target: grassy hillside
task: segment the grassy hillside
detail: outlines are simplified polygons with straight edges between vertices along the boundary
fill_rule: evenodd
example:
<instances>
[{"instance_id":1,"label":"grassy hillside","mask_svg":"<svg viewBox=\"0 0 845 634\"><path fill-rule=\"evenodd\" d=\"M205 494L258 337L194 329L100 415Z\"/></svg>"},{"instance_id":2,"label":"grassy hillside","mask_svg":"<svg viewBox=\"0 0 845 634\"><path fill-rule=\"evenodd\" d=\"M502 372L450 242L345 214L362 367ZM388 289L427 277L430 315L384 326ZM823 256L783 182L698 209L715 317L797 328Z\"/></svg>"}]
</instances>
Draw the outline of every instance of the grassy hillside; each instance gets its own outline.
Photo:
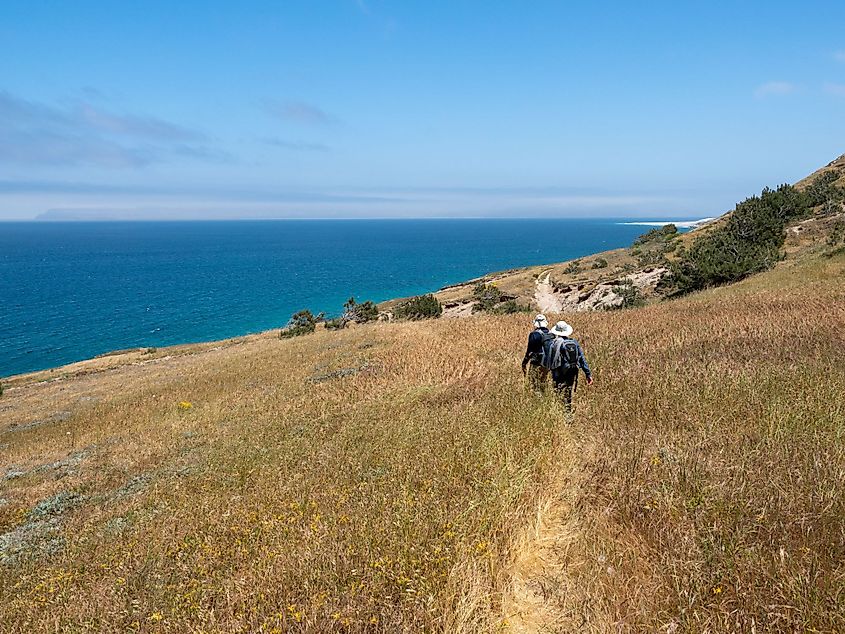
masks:
<instances>
[{"instance_id":1,"label":"grassy hillside","mask_svg":"<svg viewBox=\"0 0 845 634\"><path fill-rule=\"evenodd\" d=\"M525 314L394 324L381 323L287 340L266 335L201 347L114 358L15 380L0 401L0 499L0 619L4 632L501 631L843 631L844 627L845 395L845 257L795 258L739 284L632 311L581 314L571 319L596 371L596 385L579 387L577 416L569 423L555 401L526 395L518 366L528 328Z\"/></svg>"}]
</instances>

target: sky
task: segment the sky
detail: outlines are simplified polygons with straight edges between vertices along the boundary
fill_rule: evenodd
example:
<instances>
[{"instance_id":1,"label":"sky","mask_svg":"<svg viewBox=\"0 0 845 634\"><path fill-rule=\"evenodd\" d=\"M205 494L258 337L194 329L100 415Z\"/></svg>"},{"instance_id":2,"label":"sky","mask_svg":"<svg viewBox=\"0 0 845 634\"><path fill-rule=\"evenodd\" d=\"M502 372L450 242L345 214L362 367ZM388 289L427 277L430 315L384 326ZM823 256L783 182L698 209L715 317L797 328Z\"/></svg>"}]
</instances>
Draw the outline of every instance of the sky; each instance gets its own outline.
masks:
<instances>
[{"instance_id":1,"label":"sky","mask_svg":"<svg viewBox=\"0 0 845 634\"><path fill-rule=\"evenodd\" d=\"M4 0L0 3L0 219L360 217L596 217L691 218L717 215L765 186L796 181L845 151L845 2L697 2L431 1L343 0L124 2Z\"/></svg>"}]
</instances>

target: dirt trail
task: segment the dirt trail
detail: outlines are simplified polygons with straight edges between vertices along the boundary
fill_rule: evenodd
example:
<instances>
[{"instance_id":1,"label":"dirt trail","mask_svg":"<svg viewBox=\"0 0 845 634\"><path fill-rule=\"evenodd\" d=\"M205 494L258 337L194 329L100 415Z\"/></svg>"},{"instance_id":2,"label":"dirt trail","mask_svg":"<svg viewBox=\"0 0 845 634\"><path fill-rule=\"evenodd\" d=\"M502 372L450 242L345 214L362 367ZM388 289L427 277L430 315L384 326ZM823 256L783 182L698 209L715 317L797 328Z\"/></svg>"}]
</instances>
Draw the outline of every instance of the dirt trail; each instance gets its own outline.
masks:
<instances>
[{"instance_id":1,"label":"dirt trail","mask_svg":"<svg viewBox=\"0 0 845 634\"><path fill-rule=\"evenodd\" d=\"M541 313L558 313L562 312L562 302L550 279L550 271L543 271L537 278L535 293L535 301Z\"/></svg>"},{"instance_id":2,"label":"dirt trail","mask_svg":"<svg viewBox=\"0 0 845 634\"><path fill-rule=\"evenodd\" d=\"M576 569L582 565L576 546L582 534L581 522L576 507L583 472L574 438L565 438L558 474L539 503L534 522L514 543L512 564L509 573L509 584L503 596L503 618L507 623L508 632L527 634L538 634L554 632L606 631L599 615L593 613L590 601L576 581Z\"/></svg>"}]
</instances>

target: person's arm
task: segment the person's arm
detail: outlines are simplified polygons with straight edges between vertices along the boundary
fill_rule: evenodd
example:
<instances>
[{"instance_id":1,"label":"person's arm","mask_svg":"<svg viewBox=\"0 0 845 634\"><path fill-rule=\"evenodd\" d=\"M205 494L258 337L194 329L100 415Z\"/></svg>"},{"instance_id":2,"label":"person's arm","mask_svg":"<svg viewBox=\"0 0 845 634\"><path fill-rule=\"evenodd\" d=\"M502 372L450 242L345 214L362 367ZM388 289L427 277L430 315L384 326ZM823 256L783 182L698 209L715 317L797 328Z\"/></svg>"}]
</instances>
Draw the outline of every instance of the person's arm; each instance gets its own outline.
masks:
<instances>
[{"instance_id":1,"label":"person's arm","mask_svg":"<svg viewBox=\"0 0 845 634\"><path fill-rule=\"evenodd\" d=\"M530 356L531 338L530 334L528 340L528 345L523 359L521 363L522 371L524 375L529 361Z\"/></svg>"},{"instance_id":2,"label":"person's arm","mask_svg":"<svg viewBox=\"0 0 845 634\"><path fill-rule=\"evenodd\" d=\"M593 383L592 374L580 344L577 344L578 354L578 365L584 373L586 377L588 384Z\"/></svg>"}]
</instances>

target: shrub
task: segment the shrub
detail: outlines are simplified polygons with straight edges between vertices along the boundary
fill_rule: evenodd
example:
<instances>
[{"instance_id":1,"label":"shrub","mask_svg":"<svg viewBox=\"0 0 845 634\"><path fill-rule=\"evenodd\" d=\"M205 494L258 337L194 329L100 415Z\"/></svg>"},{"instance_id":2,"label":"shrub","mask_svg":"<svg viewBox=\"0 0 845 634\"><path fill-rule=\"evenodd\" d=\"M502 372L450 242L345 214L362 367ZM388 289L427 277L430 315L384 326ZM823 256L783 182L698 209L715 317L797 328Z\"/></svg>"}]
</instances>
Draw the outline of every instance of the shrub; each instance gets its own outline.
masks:
<instances>
[{"instance_id":1,"label":"shrub","mask_svg":"<svg viewBox=\"0 0 845 634\"><path fill-rule=\"evenodd\" d=\"M2 397L5 389L1 381L0 383L0 397Z\"/></svg>"},{"instance_id":2,"label":"shrub","mask_svg":"<svg viewBox=\"0 0 845 634\"><path fill-rule=\"evenodd\" d=\"M317 318L312 314L310 310L305 309L297 312L292 315L287 325L280 331L280 338L288 338L313 333L316 328Z\"/></svg>"},{"instance_id":3,"label":"shrub","mask_svg":"<svg viewBox=\"0 0 845 634\"><path fill-rule=\"evenodd\" d=\"M630 255L636 258L639 267L662 265L666 264L665 254L676 249L678 232L676 225L670 223L661 227L650 230L636 239L630 251Z\"/></svg>"},{"instance_id":4,"label":"shrub","mask_svg":"<svg viewBox=\"0 0 845 634\"><path fill-rule=\"evenodd\" d=\"M839 220L834 226L827 239L827 245L834 247L845 243L845 221Z\"/></svg>"},{"instance_id":5,"label":"shrub","mask_svg":"<svg viewBox=\"0 0 845 634\"><path fill-rule=\"evenodd\" d=\"M667 243L677 237L678 233L676 225L670 223L661 227L652 229L638 237L633 244L635 247L653 244Z\"/></svg>"},{"instance_id":6,"label":"shrub","mask_svg":"<svg viewBox=\"0 0 845 634\"><path fill-rule=\"evenodd\" d=\"M604 258L598 258L593 262L592 267L594 269L599 269L606 268L608 265L608 261Z\"/></svg>"},{"instance_id":7,"label":"shrub","mask_svg":"<svg viewBox=\"0 0 845 634\"><path fill-rule=\"evenodd\" d=\"M613 291L622 298L622 303L618 308L623 309L643 306L645 301L638 287L634 285L631 280L626 280L622 283L613 287Z\"/></svg>"},{"instance_id":8,"label":"shrub","mask_svg":"<svg viewBox=\"0 0 845 634\"><path fill-rule=\"evenodd\" d=\"M821 174L806 188L805 193L807 200L807 204L811 207L816 207L831 201L841 200L842 196L843 190L836 187L835 183L838 179L839 173L835 171L829 171Z\"/></svg>"},{"instance_id":9,"label":"shrub","mask_svg":"<svg viewBox=\"0 0 845 634\"><path fill-rule=\"evenodd\" d=\"M723 224L714 228L697 239L687 251L671 264L673 284L679 294L714 286L734 282L754 273L770 268L780 259L787 223L808 214L810 210L809 198L790 185L783 185L776 190L766 189L758 196L752 197L738 204L733 212Z\"/></svg>"},{"instance_id":10,"label":"shrub","mask_svg":"<svg viewBox=\"0 0 845 634\"><path fill-rule=\"evenodd\" d=\"M490 311L502 301L502 292L493 284L488 284L480 281L473 289L473 299L477 302L473 308L473 312Z\"/></svg>"},{"instance_id":11,"label":"shrub","mask_svg":"<svg viewBox=\"0 0 845 634\"><path fill-rule=\"evenodd\" d=\"M518 304L515 300L508 300L496 306L492 311L495 314L501 315L505 314L524 313L533 312L531 306Z\"/></svg>"},{"instance_id":12,"label":"shrub","mask_svg":"<svg viewBox=\"0 0 845 634\"><path fill-rule=\"evenodd\" d=\"M577 259L570 262L566 268L564 269L564 273L569 274L576 274L580 273L582 269L580 260Z\"/></svg>"},{"instance_id":13,"label":"shrub","mask_svg":"<svg viewBox=\"0 0 845 634\"><path fill-rule=\"evenodd\" d=\"M357 303L354 297L350 297L344 304L343 308L344 310L341 319L346 323L352 322L359 323L363 323L378 319L378 307L371 301L366 301L362 303Z\"/></svg>"},{"instance_id":14,"label":"shrub","mask_svg":"<svg viewBox=\"0 0 845 634\"><path fill-rule=\"evenodd\" d=\"M439 318L442 314L442 306L435 296L430 294L426 294L412 298L398 305L393 311L394 318L401 319L418 320L432 318Z\"/></svg>"},{"instance_id":15,"label":"shrub","mask_svg":"<svg viewBox=\"0 0 845 634\"><path fill-rule=\"evenodd\" d=\"M836 215L843 211L843 203L836 199L831 198L826 201L821 207L820 214L823 216L831 216Z\"/></svg>"},{"instance_id":16,"label":"shrub","mask_svg":"<svg viewBox=\"0 0 845 634\"><path fill-rule=\"evenodd\" d=\"M345 327L345 323L341 317L325 320L324 325L327 330L339 330Z\"/></svg>"},{"instance_id":17,"label":"shrub","mask_svg":"<svg viewBox=\"0 0 845 634\"><path fill-rule=\"evenodd\" d=\"M640 252L637 256L637 260L638 266L643 267L666 265L667 260L662 250L647 250L649 251Z\"/></svg>"}]
</instances>

